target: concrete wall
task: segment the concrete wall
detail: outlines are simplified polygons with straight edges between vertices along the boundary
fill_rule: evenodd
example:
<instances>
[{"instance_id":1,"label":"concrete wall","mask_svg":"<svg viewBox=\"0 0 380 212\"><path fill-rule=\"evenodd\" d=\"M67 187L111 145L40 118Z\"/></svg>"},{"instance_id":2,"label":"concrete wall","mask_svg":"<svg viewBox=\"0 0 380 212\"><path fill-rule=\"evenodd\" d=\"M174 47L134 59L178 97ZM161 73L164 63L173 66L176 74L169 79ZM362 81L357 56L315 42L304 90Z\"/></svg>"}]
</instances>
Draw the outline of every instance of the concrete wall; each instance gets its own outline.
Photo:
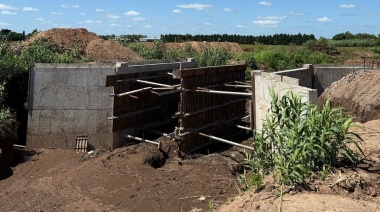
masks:
<instances>
[{"instance_id":1,"label":"concrete wall","mask_svg":"<svg viewBox=\"0 0 380 212\"><path fill-rule=\"evenodd\" d=\"M315 66L314 71L314 75L313 88L317 89L318 91L318 95L321 95L325 89L333 83L341 79L345 76L359 70L363 70L363 67L355 66Z\"/></svg>"},{"instance_id":2,"label":"concrete wall","mask_svg":"<svg viewBox=\"0 0 380 212\"><path fill-rule=\"evenodd\" d=\"M299 86L299 80L274 73L268 73L256 71L251 73L254 75L255 96L254 94L255 102L255 124L256 130L261 130L263 125L264 120L269 113L270 105L272 99L270 95L270 88L273 88L280 97L284 95L289 91L300 94L302 97L303 102L307 102L313 104L317 104L318 97L317 94L317 90ZM290 74L291 76L299 71L295 71ZM303 76L302 74L299 76Z\"/></svg>"},{"instance_id":3,"label":"concrete wall","mask_svg":"<svg viewBox=\"0 0 380 212\"><path fill-rule=\"evenodd\" d=\"M278 75L285 76L292 78L298 79L299 80L299 84L297 85L309 88L313 88L313 76L314 66L310 64L305 64L302 68L289 70L274 72L274 73Z\"/></svg>"},{"instance_id":4,"label":"concrete wall","mask_svg":"<svg viewBox=\"0 0 380 212\"><path fill-rule=\"evenodd\" d=\"M68 64L67 64L36 64L30 71L28 106L28 120L27 143L28 148L51 147L55 147L65 149L75 149L76 141L76 136L88 136L89 148L103 148L107 149L113 147L112 121L107 121L107 117L112 116L113 102L109 95L113 92L113 87L109 88L105 87L106 79L106 75L115 75L115 68L110 66Z\"/></svg>"}]
</instances>

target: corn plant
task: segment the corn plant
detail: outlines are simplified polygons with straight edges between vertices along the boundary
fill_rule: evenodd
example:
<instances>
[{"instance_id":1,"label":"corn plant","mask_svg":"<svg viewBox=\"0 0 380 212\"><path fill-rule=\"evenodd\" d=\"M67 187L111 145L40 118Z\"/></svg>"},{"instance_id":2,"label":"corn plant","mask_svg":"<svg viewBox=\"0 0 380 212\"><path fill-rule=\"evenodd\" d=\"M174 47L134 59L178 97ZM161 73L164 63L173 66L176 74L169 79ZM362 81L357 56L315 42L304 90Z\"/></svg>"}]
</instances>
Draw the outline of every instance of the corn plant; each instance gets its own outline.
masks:
<instances>
[{"instance_id":1,"label":"corn plant","mask_svg":"<svg viewBox=\"0 0 380 212\"><path fill-rule=\"evenodd\" d=\"M348 162L356 165L364 154L359 144L363 141L359 135L349 131L349 128L352 123L352 119L344 115L341 109L331 108L328 100L320 111L317 107L303 102L301 96L292 93L288 93L280 98L271 88L271 94L272 100L270 110L270 115L268 115L263 125L262 131L256 131L254 134L255 140L253 144L255 151L254 155L247 155L246 160L250 168L257 172L264 174L273 173L276 180L281 183L289 185L304 184L310 175L323 176L329 168L335 166L341 162Z\"/></svg>"},{"instance_id":2,"label":"corn plant","mask_svg":"<svg viewBox=\"0 0 380 212\"><path fill-rule=\"evenodd\" d=\"M228 51L228 50L222 47L218 46L219 47L208 48L210 47L205 48L196 56L196 60L198 64L199 67L215 66L222 65L226 65L231 58L231 54Z\"/></svg>"}]
</instances>

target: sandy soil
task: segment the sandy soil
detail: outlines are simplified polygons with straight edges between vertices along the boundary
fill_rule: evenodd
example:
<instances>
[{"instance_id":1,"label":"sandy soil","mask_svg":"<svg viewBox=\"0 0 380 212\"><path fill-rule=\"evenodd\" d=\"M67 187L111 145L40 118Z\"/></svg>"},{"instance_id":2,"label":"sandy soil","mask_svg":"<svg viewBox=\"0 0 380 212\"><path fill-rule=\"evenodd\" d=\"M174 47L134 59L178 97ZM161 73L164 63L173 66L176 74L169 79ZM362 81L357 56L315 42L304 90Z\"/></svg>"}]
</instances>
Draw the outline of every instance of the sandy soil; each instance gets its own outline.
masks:
<instances>
[{"instance_id":1,"label":"sandy soil","mask_svg":"<svg viewBox=\"0 0 380 212\"><path fill-rule=\"evenodd\" d=\"M325 180L319 180L315 179L311 181L309 190L299 189L287 190L283 196L281 201L279 185L275 184L270 176L264 180L265 189L257 194L252 190L237 197L232 201L218 208L218 211L224 212L253 211L280 211L280 207L284 211L345 211L349 212L368 211L374 212L380 210L380 120L374 120L364 124L356 123L357 126L350 128L355 132L360 133L365 142L361 145L366 155L365 163L359 165L360 168L354 169L347 167L340 167L336 169L327 176Z\"/></svg>"},{"instance_id":2,"label":"sandy soil","mask_svg":"<svg viewBox=\"0 0 380 212\"><path fill-rule=\"evenodd\" d=\"M128 48L119 43L115 41L108 41L101 39L98 39L91 41L87 46L85 50L86 56L92 59L99 61L112 61L123 62L140 61L144 59L139 55Z\"/></svg>"},{"instance_id":3,"label":"sandy soil","mask_svg":"<svg viewBox=\"0 0 380 212\"><path fill-rule=\"evenodd\" d=\"M338 81L329 86L319 98L319 105L323 105L327 99L331 99L332 106L337 107L343 108L345 112L354 117L358 122L364 122L376 119L380 119L380 69L376 70L360 71L353 74L350 74Z\"/></svg>"},{"instance_id":4,"label":"sandy soil","mask_svg":"<svg viewBox=\"0 0 380 212\"><path fill-rule=\"evenodd\" d=\"M235 183L236 177L232 174L243 158L242 153L232 149L224 152L206 155L198 155L182 161L171 152L164 162L163 167L155 168L148 164L155 164L152 158L163 158L155 145L147 144L138 144L118 149L113 152L99 152L92 155L54 149L42 149L36 150L34 155L27 161L13 168L13 175L6 179L0 181L0 211L188 211L196 209L208 210L210 199L217 206L227 201L228 197L238 195L238 190Z\"/></svg>"}]
</instances>

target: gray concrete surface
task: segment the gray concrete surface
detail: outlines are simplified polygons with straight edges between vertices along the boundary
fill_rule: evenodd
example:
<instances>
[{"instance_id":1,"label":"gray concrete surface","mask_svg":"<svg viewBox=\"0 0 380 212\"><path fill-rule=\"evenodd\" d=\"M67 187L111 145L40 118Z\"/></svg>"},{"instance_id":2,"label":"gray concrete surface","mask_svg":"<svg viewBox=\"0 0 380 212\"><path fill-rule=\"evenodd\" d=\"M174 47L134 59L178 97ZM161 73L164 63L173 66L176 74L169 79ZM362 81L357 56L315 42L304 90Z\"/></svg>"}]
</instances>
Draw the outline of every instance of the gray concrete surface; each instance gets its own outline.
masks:
<instances>
[{"instance_id":1,"label":"gray concrete surface","mask_svg":"<svg viewBox=\"0 0 380 212\"><path fill-rule=\"evenodd\" d=\"M280 75L276 73L254 72L255 78L255 122L256 130L261 130L265 119L268 114L271 112L269 111L272 99L270 95L270 89L273 88L280 98L288 92L291 92L299 94L302 96L302 101L312 104L317 104L318 97L317 90L305 87L299 86L299 81L296 79Z\"/></svg>"},{"instance_id":2,"label":"gray concrete surface","mask_svg":"<svg viewBox=\"0 0 380 212\"><path fill-rule=\"evenodd\" d=\"M313 85L312 87L318 90L318 95L321 95L325 89L333 83L343 78L343 77L356 71L362 70L364 68L361 66L315 66L314 69L314 76Z\"/></svg>"},{"instance_id":3,"label":"gray concrete surface","mask_svg":"<svg viewBox=\"0 0 380 212\"><path fill-rule=\"evenodd\" d=\"M67 149L75 149L76 141L76 136L88 136L88 142L90 147L107 149L113 146L112 122L107 121L107 117L112 116L113 101L109 94L113 93L113 87L109 88L105 87L106 76L115 74L115 68L110 66L67 64L36 64L30 71L28 106L28 119L27 142L28 148L53 147Z\"/></svg>"}]
</instances>

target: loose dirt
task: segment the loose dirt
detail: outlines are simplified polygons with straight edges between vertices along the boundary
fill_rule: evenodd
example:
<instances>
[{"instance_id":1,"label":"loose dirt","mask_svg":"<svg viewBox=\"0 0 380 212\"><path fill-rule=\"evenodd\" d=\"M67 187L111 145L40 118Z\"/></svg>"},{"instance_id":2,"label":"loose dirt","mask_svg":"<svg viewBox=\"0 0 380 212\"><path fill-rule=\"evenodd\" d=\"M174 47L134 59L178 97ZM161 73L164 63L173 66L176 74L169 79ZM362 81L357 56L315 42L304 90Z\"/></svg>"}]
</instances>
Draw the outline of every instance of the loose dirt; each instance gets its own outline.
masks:
<instances>
[{"instance_id":1,"label":"loose dirt","mask_svg":"<svg viewBox=\"0 0 380 212\"><path fill-rule=\"evenodd\" d=\"M107 41L99 37L94 33L90 32L85 29L81 28L76 29L66 28L54 28L49 30L43 31L37 34L32 37L26 42L26 46L39 39L46 39L51 41L60 47L69 50L76 49L83 53L85 57L98 61L115 62L122 62L139 61L144 59L136 53L132 51L128 48L115 41Z\"/></svg>"},{"instance_id":2,"label":"loose dirt","mask_svg":"<svg viewBox=\"0 0 380 212\"><path fill-rule=\"evenodd\" d=\"M92 59L99 61L114 61L123 62L140 61L144 59L139 55L128 48L117 42L100 39L96 39L96 40L91 41L87 46L85 50L86 56Z\"/></svg>"},{"instance_id":3,"label":"loose dirt","mask_svg":"<svg viewBox=\"0 0 380 212\"><path fill-rule=\"evenodd\" d=\"M344 109L344 111L353 116L356 120L360 122L364 122L376 119L380 119L380 70L369 70L367 71L359 71L353 74L348 75L345 77L329 86L319 98L319 105L321 106L327 99L331 99L332 106L336 107L340 107Z\"/></svg>"},{"instance_id":4,"label":"loose dirt","mask_svg":"<svg viewBox=\"0 0 380 212\"><path fill-rule=\"evenodd\" d=\"M44 38L52 41L59 46L64 48L67 49L72 49L77 47L78 45L81 49L85 49L86 47L90 42L100 38L94 33L92 33L83 28L74 29L70 28L54 28L49 30L43 31L35 35L28 40L27 43L31 43L35 41L36 40Z\"/></svg>"},{"instance_id":5,"label":"loose dirt","mask_svg":"<svg viewBox=\"0 0 380 212\"><path fill-rule=\"evenodd\" d=\"M197 52L201 52L203 49L208 48L221 47L225 48L228 52L233 53L243 53L244 51L239 45L238 43L228 42L202 42L190 41L192 42L174 43L170 43L172 42L166 43L163 45L166 50L170 49L174 49L185 50L187 46L189 46L190 45L193 50ZM153 47L154 44L151 42L146 42L144 45L149 48Z\"/></svg>"},{"instance_id":6,"label":"loose dirt","mask_svg":"<svg viewBox=\"0 0 380 212\"><path fill-rule=\"evenodd\" d=\"M53 149L42 149L36 150L34 155L27 161L13 168L13 176L0 181L0 211L190 211L194 209L202 209L207 211L209 207L209 201L213 200L215 207L227 201L228 197L237 195L236 178L233 174L243 158L243 153L233 149L220 153L205 155L196 155L185 160L178 159L168 146L165 154L157 150L156 146L145 143L138 144L118 149L112 152L98 151L91 154ZM164 140L163 145L168 143Z\"/></svg>"}]
</instances>

